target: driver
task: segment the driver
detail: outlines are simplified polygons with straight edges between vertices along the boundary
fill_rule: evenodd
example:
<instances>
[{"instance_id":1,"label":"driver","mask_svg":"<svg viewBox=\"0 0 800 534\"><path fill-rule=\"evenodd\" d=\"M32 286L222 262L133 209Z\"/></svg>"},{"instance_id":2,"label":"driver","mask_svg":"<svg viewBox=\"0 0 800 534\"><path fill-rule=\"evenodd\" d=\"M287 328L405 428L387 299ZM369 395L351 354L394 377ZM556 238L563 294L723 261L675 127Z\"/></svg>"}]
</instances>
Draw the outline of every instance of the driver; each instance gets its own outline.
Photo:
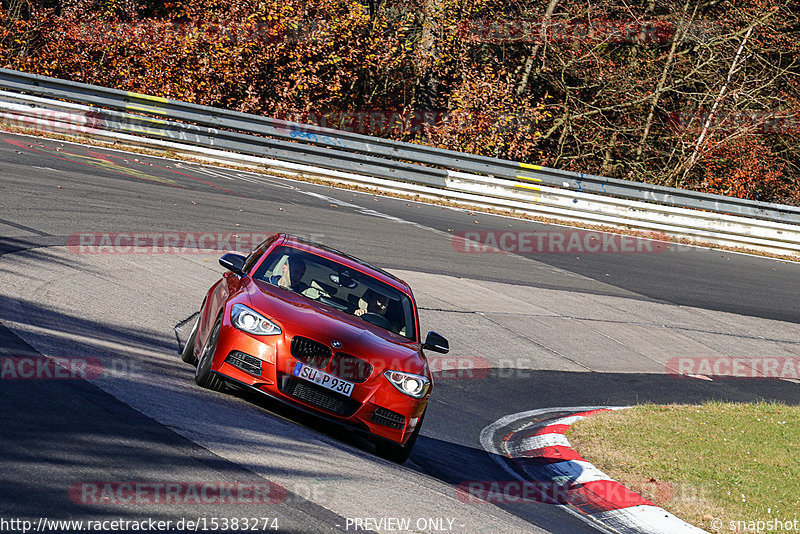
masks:
<instances>
[{"instance_id":1,"label":"driver","mask_svg":"<svg viewBox=\"0 0 800 534\"><path fill-rule=\"evenodd\" d=\"M307 287L301 281L306 269L305 263L301 258L289 256L281 267L282 271L282 275L275 275L270 278L270 282L290 290L297 292L301 292Z\"/></svg>"},{"instance_id":2,"label":"driver","mask_svg":"<svg viewBox=\"0 0 800 534\"><path fill-rule=\"evenodd\" d=\"M385 317L389 302L389 297L370 289L365 292L363 298L359 302L359 308L354 311L354 315L361 316L366 313L374 313Z\"/></svg>"}]
</instances>

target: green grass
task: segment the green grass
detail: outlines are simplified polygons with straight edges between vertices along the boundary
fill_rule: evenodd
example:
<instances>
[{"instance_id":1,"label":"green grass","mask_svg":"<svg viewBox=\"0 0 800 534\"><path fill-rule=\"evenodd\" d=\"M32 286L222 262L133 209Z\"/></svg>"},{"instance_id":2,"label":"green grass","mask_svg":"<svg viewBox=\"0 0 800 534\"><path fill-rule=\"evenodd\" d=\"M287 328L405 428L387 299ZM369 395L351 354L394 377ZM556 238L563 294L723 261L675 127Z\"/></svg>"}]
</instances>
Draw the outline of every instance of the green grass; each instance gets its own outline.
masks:
<instances>
[{"instance_id":1,"label":"green grass","mask_svg":"<svg viewBox=\"0 0 800 534\"><path fill-rule=\"evenodd\" d=\"M769 403L747 404L708 402L700 406L667 406L643 405L624 410L603 413L577 422L567 434L572 446L585 458L610 476L686 521L712 532L748 532L738 521L800 520L800 407Z\"/></svg>"}]
</instances>

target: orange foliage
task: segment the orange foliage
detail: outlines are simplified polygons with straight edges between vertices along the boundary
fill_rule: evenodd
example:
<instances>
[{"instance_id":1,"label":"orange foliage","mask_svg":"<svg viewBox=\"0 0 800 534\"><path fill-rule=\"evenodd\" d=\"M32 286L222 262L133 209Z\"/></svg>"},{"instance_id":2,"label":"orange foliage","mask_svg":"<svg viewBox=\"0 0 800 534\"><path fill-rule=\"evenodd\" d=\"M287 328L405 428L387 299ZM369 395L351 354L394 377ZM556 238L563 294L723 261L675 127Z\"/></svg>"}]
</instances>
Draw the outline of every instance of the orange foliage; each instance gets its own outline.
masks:
<instances>
[{"instance_id":1,"label":"orange foliage","mask_svg":"<svg viewBox=\"0 0 800 534\"><path fill-rule=\"evenodd\" d=\"M784 173L785 166L772 152L771 148L765 145L762 139L754 135L749 135L715 145L704 158L704 180L701 188L707 192L756 200L769 200L784 197L788 194Z\"/></svg>"},{"instance_id":2,"label":"orange foliage","mask_svg":"<svg viewBox=\"0 0 800 534\"><path fill-rule=\"evenodd\" d=\"M106 0L4 0L0 6L0 63L3 67L261 115L325 121L346 129L354 122L376 125L376 131L355 127L357 132L583 172L667 184L681 183L721 194L800 204L796 172L800 149L792 130L743 133L734 123L734 140L710 146L695 159L696 131L675 125L674 116L702 116L719 95L745 29L761 18L745 49L745 68L738 68L718 111L720 116L756 108L765 117L800 107L800 82L795 70L800 61L800 40L796 39L800 12L774 0L755 0L747 5L726 0L700 7L689 26L682 25L683 0L668 0L658 3L586 2L559 0L545 29L547 3L489 0L396 0L392 3L358 0ZM715 125L713 136L730 130L730 124Z\"/></svg>"}]
</instances>

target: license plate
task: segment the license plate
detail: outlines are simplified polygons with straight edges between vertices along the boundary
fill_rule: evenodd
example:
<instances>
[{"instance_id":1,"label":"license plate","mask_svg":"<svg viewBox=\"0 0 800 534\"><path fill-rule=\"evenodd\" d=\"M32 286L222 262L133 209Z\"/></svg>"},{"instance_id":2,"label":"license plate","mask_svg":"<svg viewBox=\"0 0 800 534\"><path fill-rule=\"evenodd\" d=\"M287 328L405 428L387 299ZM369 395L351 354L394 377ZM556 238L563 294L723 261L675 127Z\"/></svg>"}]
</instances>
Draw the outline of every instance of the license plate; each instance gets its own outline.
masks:
<instances>
[{"instance_id":1,"label":"license plate","mask_svg":"<svg viewBox=\"0 0 800 534\"><path fill-rule=\"evenodd\" d=\"M337 393L350 397L354 384L325 372L303 364L298 362L293 371L293 375L321 386Z\"/></svg>"}]
</instances>

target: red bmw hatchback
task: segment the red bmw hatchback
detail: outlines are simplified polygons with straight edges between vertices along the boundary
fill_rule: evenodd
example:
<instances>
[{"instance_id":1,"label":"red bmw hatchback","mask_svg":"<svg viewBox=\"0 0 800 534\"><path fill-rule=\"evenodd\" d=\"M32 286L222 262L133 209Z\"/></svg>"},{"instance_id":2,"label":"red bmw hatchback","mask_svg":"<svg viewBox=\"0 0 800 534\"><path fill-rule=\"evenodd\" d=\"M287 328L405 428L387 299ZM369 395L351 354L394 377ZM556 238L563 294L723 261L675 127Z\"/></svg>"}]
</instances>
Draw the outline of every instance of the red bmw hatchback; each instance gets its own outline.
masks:
<instances>
[{"instance_id":1,"label":"red bmw hatchback","mask_svg":"<svg viewBox=\"0 0 800 534\"><path fill-rule=\"evenodd\" d=\"M400 279L342 252L286 234L275 234L258 246L246 257L229 252L219 262L229 271L208 291L182 355L183 360L196 365L196 384L220 391L227 383L255 389L276 399L371 435L381 456L401 463L406 460L419 434L432 386L431 373L423 350L447 353L448 341L432 331L421 344L416 306L410 287Z\"/></svg>"}]
</instances>

